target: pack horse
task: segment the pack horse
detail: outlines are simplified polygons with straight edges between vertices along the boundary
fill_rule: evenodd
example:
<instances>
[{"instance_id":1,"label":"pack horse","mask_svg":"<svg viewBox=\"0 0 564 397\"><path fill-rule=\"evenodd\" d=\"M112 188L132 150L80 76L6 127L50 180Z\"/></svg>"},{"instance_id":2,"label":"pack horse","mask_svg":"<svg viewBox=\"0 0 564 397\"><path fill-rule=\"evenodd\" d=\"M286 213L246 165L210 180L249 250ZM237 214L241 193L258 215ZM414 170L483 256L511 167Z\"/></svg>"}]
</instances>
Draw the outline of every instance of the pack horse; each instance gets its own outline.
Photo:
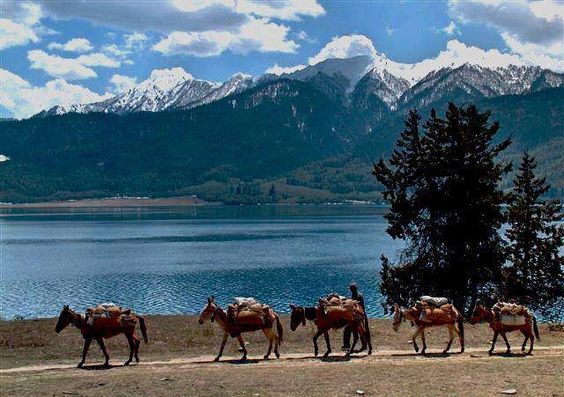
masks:
<instances>
[{"instance_id":1,"label":"pack horse","mask_svg":"<svg viewBox=\"0 0 564 397\"><path fill-rule=\"evenodd\" d=\"M84 344L82 358L78 365L79 368L83 367L92 341L96 340L105 358L105 366L109 366L109 362L110 358L105 345L104 340L120 334L124 334L128 341L130 349L129 359L123 365L129 365L135 356L136 362L139 362L139 352L140 340L135 333L136 325L139 323L144 342L148 344L147 329L145 319L131 311L112 304L102 304L93 308L87 309L85 316L75 312L66 305L62 309L55 327L55 331L59 333L68 326L71 325L79 329L84 339Z\"/></svg>"}]
</instances>

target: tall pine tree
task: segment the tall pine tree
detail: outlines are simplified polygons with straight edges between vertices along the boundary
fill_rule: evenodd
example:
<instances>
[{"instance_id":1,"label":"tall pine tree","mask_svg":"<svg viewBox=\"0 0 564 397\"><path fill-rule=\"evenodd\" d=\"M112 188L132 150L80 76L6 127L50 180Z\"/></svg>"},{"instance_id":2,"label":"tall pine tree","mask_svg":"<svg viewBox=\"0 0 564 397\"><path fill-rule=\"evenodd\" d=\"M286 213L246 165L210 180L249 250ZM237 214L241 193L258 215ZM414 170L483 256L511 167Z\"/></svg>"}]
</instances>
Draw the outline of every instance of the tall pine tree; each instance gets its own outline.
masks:
<instances>
[{"instance_id":1,"label":"tall pine tree","mask_svg":"<svg viewBox=\"0 0 564 397\"><path fill-rule=\"evenodd\" d=\"M524 153L519 171L514 180L514 188L511 204L508 210L508 220L509 226L506 232L508 243L507 251L509 264L505 271L506 280L505 287L505 297L511 299L515 299L521 303L526 304L546 315L551 312L556 302L564 298L564 276L563 272L564 260L559 251L563 244L564 228L561 223L562 219L562 205L557 201L546 201L541 198L550 188L545 179L535 176L536 161L528 153Z\"/></svg>"},{"instance_id":2,"label":"tall pine tree","mask_svg":"<svg viewBox=\"0 0 564 397\"><path fill-rule=\"evenodd\" d=\"M479 295L500 287L503 258L503 243L498 232L503 220L501 206L507 198L498 187L502 175L510 170L510 165L496 162L496 157L511 143L508 139L494 145L493 141L499 129L498 123L489 123L490 112L480 113L474 105L460 108L450 103L444 119L439 118L434 110L424 126L425 134L419 132L419 117L415 111L410 112L403 131L389 162L381 161L374 166L373 173L384 188L384 196L390 203L390 210L386 217L389 223L388 232L392 237L405 239L407 244L397 264L392 264L388 258L382 257L382 277L381 290L386 296L389 303L398 302L405 305L422 294L444 295L452 298L461 310L474 304Z\"/></svg>"}]
</instances>

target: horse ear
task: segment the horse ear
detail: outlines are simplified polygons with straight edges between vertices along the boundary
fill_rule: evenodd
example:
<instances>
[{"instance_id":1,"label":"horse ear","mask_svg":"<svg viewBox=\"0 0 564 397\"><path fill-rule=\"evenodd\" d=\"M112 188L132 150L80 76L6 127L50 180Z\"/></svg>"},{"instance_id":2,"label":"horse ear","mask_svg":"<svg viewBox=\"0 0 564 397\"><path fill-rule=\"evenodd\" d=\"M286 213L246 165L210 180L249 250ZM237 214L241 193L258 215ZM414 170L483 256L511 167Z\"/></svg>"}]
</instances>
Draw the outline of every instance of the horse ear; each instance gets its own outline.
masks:
<instances>
[{"instance_id":1,"label":"horse ear","mask_svg":"<svg viewBox=\"0 0 564 397\"><path fill-rule=\"evenodd\" d=\"M293 310L297 307L296 306L292 304L289 304L290 309Z\"/></svg>"},{"instance_id":2,"label":"horse ear","mask_svg":"<svg viewBox=\"0 0 564 397\"><path fill-rule=\"evenodd\" d=\"M69 306L68 305L64 305L63 310L67 311L68 309L69 311Z\"/></svg>"}]
</instances>

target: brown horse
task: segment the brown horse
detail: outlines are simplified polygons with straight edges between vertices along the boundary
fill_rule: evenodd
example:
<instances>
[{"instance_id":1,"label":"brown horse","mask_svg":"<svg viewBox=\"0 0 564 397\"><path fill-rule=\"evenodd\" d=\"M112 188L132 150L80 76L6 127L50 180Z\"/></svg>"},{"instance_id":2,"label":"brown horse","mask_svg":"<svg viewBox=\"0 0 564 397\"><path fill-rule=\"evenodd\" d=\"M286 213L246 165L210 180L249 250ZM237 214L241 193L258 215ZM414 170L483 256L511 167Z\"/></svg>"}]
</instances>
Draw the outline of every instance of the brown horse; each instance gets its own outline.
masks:
<instances>
[{"instance_id":1,"label":"brown horse","mask_svg":"<svg viewBox=\"0 0 564 397\"><path fill-rule=\"evenodd\" d=\"M508 332L517 331L521 331L525 337L524 341L521 348L521 351L525 352L526 343L530 338L530 347L527 354L532 354L535 337L540 340L536 319L527 309L528 315L525 315L525 324L519 325L508 325L502 324L500 320L495 316L493 310L487 308L481 304L477 304L473 312L471 320L471 324L475 324L482 321L488 322L490 327L494 333L492 344L488 352L489 354L493 354L498 335L501 334L507 346L506 354L510 354L510 346L506 334Z\"/></svg>"},{"instance_id":2,"label":"brown horse","mask_svg":"<svg viewBox=\"0 0 564 397\"><path fill-rule=\"evenodd\" d=\"M78 365L79 369L83 366L90 346L92 341L96 340L100 347L105 357L105 366L109 366L109 356L103 340L123 333L126 337L129 343L130 351L129 358L123 365L130 365L134 355L136 362L139 362L138 354L139 350L140 340L135 334L135 328L138 321L145 343L148 343L147 330L145 321L143 317L130 313L127 317L125 321L118 318L109 318L99 319L104 321L97 321L92 325L88 324L86 319L82 315L75 312L65 305L59 316L58 321L54 329L58 333L71 324L80 330L85 341L83 350L82 359Z\"/></svg>"},{"instance_id":3,"label":"brown horse","mask_svg":"<svg viewBox=\"0 0 564 397\"><path fill-rule=\"evenodd\" d=\"M350 350L346 353L345 357L349 357L354 351L355 346L358 341L360 335L368 345L368 355L372 354L372 347L370 338L370 334L365 328L364 314L360 312L355 312L353 316L343 317L340 313L335 316L325 315L321 315L319 307L300 307L290 304L291 314L291 330L295 331L300 324L306 326L306 320L314 322L317 327L317 333L313 336L314 356L318 356L318 348L317 341L320 336L324 334L327 350L323 357L328 357L331 352L330 340L328 331L332 329L339 329L350 325L353 335L353 342Z\"/></svg>"},{"instance_id":4,"label":"brown horse","mask_svg":"<svg viewBox=\"0 0 564 397\"><path fill-rule=\"evenodd\" d=\"M416 337L420 334L423 346L420 354L425 354L427 348L425 338L425 328L436 326L447 326L449 333L449 341L446 348L442 351L444 355L448 352L454 339L454 331L458 334L461 347L461 353L464 353L464 338L463 317L453 305L444 305L433 310L433 317L428 322L420 318L422 308L417 306L401 310L398 304L394 304L394 311L393 329L397 332L402 321L409 320L415 325L416 329L412 336L413 345L416 352L418 352L419 348L416 342Z\"/></svg>"},{"instance_id":5,"label":"brown horse","mask_svg":"<svg viewBox=\"0 0 564 397\"><path fill-rule=\"evenodd\" d=\"M230 320L226 312L215 303L214 295L208 298L208 302L202 311L198 323L203 324L209 318L212 322L216 319L224 333L221 345L219 352L214 361L218 361L222 355L228 336L239 339L240 349L243 353L241 360L243 361L247 359L247 351L241 334L247 332L253 332L261 329L269 341L269 347L267 352L263 357L268 360L274 344L274 352L277 358L280 358L279 347L283 338L283 329L278 314L271 309L269 310L270 314L262 325L256 324L238 324ZM276 323L277 333L273 331L274 323Z\"/></svg>"}]
</instances>

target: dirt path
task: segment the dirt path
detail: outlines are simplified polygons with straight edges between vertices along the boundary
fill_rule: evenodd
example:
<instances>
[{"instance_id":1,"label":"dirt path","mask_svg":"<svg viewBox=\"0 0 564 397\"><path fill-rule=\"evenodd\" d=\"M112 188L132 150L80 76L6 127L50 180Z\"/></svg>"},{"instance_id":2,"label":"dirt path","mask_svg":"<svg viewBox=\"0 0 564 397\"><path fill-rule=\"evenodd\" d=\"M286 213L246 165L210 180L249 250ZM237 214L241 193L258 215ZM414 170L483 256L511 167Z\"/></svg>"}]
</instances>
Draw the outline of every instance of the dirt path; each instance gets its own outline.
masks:
<instances>
[{"instance_id":1,"label":"dirt path","mask_svg":"<svg viewBox=\"0 0 564 397\"><path fill-rule=\"evenodd\" d=\"M504 359L510 357L529 357L524 354L515 352L508 356L501 351L490 356L483 349L475 348L466 348L464 355L454 350L449 354L445 355L437 351L429 351L426 356L422 356L411 350L386 350L376 351L370 356L363 354L355 355L349 360L344 358L343 353L337 352L326 358L313 356L301 353L295 353L283 354L280 359L271 358L266 360L261 357L249 357L246 364L253 364L253 367L266 366L286 367L309 366L316 362L359 364L364 364L376 361L383 363L397 363L403 361L418 361L433 358L443 358L454 364L467 361ZM138 365L145 368L172 366L178 369L185 369L200 368L204 366L213 367L220 367L226 364L241 364L240 356L223 356L220 362L213 362L214 356L207 355L198 357L182 358L177 358L169 360L140 362L139 364L132 364L131 367ZM92 363L86 366L82 370L71 364L56 364L24 366L0 370L0 375L49 372L56 372L72 370L79 372L90 369L102 369L101 365ZM555 346L537 346L532 357L564 357L564 344ZM122 364L112 364L110 369L125 368Z\"/></svg>"}]
</instances>

